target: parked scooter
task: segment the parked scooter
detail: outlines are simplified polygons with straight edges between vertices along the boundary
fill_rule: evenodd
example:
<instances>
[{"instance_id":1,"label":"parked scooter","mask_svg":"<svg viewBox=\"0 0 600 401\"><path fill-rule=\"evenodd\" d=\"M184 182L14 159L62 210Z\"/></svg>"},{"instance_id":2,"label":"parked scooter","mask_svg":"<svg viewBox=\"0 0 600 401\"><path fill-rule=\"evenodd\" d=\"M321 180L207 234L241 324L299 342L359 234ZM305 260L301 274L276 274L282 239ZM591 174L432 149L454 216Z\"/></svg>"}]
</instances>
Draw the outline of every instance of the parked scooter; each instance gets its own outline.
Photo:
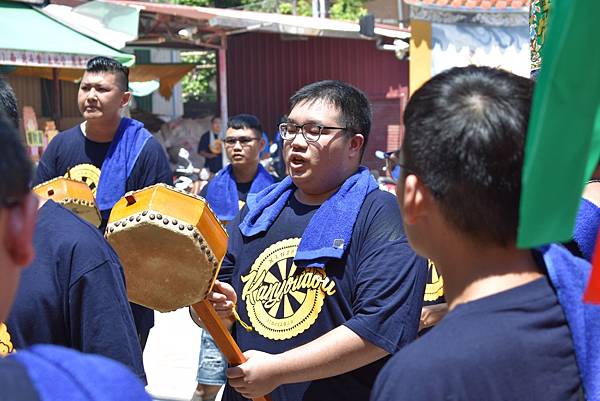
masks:
<instances>
[{"instance_id":1,"label":"parked scooter","mask_svg":"<svg viewBox=\"0 0 600 401\"><path fill-rule=\"evenodd\" d=\"M283 158L282 150L278 143L274 141L269 147L269 152L271 156L267 158L260 161L261 165L272 175L278 179L281 179L286 176L285 168L285 164Z\"/></svg>"}]
</instances>

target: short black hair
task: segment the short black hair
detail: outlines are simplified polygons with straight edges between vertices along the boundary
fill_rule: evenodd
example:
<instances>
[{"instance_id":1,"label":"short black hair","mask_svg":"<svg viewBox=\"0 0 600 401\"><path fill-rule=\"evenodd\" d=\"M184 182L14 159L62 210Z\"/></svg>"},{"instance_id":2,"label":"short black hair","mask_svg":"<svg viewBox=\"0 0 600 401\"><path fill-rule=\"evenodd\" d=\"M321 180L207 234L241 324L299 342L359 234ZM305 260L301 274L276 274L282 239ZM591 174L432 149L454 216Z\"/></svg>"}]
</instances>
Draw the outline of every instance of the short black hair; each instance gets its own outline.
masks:
<instances>
[{"instance_id":1,"label":"short black hair","mask_svg":"<svg viewBox=\"0 0 600 401\"><path fill-rule=\"evenodd\" d=\"M10 206L22 199L29 191L29 186L32 176L32 166L26 152L25 147L13 122L6 115L0 108L0 150L2 153L0 159L0 193L0 207L5 207Z\"/></svg>"},{"instance_id":2,"label":"short black hair","mask_svg":"<svg viewBox=\"0 0 600 401\"><path fill-rule=\"evenodd\" d=\"M218 119L220 120L222 118L218 115L214 115L216 116L211 117L210 122L213 123L214 121Z\"/></svg>"},{"instance_id":3,"label":"short black hair","mask_svg":"<svg viewBox=\"0 0 600 401\"><path fill-rule=\"evenodd\" d=\"M234 129L249 129L253 130L257 137L262 138L262 127L260 121L256 116L249 114L239 114L228 119L227 127Z\"/></svg>"},{"instance_id":4,"label":"short black hair","mask_svg":"<svg viewBox=\"0 0 600 401\"><path fill-rule=\"evenodd\" d=\"M405 136L402 148L404 176L411 171L420 177L433 194L448 222L464 233L485 242L505 246L514 244L518 223L524 149L533 92L533 82L529 79L518 76L502 70L485 67L468 66L461 68L453 68L435 76L414 93L408 103L404 114Z\"/></svg>"},{"instance_id":5,"label":"short black hair","mask_svg":"<svg viewBox=\"0 0 600 401\"><path fill-rule=\"evenodd\" d=\"M10 120L11 120L17 130L19 127L19 122L18 103L16 97L12 88L8 82L0 78L0 108Z\"/></svg>"},{"instance_id":6,"label":"short black hair","mask_svg":"<svg viewBox=\"0 0 600 401\"><path fill-rule=\"evenodd\" d=\"M309 103L321 100L325 101L339 110L340 114L340 119L339 123L346 128L348 136L352 136L356 134L362 134L364 138L364 142L361 154L364 153L370 132L372 115L370 103L364 93L351 85L341 81L333 80L325 80L306 85L295 93L290 99L290 110L300 103L309 102Z\"/></svg>"},{"instance_id":7,"label":"short black hair","mask_svg":"<svg viewBox=\"0 0 600 401\"><path fill-rule=\"evenodd\" d=\"M129 82L128 78L129 74L129 69L114 59L102 56L98 56L88 60L86 67L86 72L93 73L112 73L117 77L117 81L121 90L128 91Z\"/></svg>"}]
</instances>

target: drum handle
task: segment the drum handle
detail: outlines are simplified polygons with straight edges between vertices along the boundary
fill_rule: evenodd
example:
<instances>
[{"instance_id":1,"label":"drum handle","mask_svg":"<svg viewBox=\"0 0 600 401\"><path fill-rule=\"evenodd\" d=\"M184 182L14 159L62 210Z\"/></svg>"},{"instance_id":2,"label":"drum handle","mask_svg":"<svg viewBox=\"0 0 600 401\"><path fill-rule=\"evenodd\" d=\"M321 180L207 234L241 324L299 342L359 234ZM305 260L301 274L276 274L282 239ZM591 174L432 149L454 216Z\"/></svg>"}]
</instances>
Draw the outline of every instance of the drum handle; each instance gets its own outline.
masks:
<instances>
[{"instance_id":1,"label":"drum handle","mask_svg":"<svg viewBox=\"0 0 600 401\"><path fill-rule=\"evenodd\" d=\"M234 365L239 365L243 363L247 360L241 351L239 347L221 320L211 304L208 300L204 300L191 306L193 308L214 340L216 344L225 357L229 364ZM272 401L269 395L252 399L255 401Z\"/></svg>"}]
</instances>

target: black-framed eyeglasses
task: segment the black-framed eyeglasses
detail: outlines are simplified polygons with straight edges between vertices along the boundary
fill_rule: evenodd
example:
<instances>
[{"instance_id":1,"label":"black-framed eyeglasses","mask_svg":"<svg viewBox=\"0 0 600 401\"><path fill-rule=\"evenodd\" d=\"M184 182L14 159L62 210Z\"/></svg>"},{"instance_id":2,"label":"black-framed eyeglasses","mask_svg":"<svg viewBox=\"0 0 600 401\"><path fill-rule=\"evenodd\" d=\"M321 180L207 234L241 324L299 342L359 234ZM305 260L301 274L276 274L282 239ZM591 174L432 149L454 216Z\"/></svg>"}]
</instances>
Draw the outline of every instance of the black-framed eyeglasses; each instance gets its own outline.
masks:
<instances>
[{"instance_id":1,"label":"black-framed eyeglasses","mask_svg":"<svg viewBox=\"0 0 600 401\"><path fill-rule=\"evenodd\" d=\"M239 142L241 146L245 146L249 145L252 141L257 140L259 139L255 137L245 136L240 136L238 137L227 137L223 140L226 146L235 146L236 143Z\"/></svg>"},{"instance_id":2,"label":"black-framed eyeglasses","mask_svg":"<svg viewBox=\"0 0 600 401\"><path fill-rule=\"evenodd\" d=\"M291 141L295 139L296 135L300 132L304 138L308 142L314 142L318 141L324 129L330 129L347 130L347 127L339 127L323 126L313 123L308 123L301 125L299 125L289 122L285 123L281 123L279 126L279 132L282 138L282 139Z\"/></svg>"}]
</instances>

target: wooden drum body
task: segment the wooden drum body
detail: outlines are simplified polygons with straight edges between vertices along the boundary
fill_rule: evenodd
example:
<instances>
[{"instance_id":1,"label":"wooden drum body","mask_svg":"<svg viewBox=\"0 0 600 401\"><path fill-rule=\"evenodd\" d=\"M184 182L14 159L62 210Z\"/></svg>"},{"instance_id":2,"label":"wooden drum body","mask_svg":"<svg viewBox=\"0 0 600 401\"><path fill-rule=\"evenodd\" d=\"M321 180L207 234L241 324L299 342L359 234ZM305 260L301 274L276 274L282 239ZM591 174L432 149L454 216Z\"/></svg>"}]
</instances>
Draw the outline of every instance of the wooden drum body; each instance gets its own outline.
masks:
<instances>
[{"instance_id":1,"label":"wooden drum body","mask_svg":"<svg viewBox=\"0 0 600 401\"><path fill-rule=\"evenodd\" d=\"M126 194L112 209L106 232L106 238L119 256L124 267L129 299L133 302L163 312L171 311L199 302L206 298L216 277L227 248L227 234L206 203L202 198L185 193L163 184L159 184Z\"/></svg>"},{"instance_id":2,"label":"wooden drum body","mask_svg":"<svg viewBox=\"0 0 600 401\"><path fill-rule=\"evenodd\" d=\"M33 188L33 192L45 199L50 199L62 205L93 225L99 228L101 221L101 216L95 202L95 199L90 188L85 183L66 178L60 177L48 181L38 185Z\"/></svg>"}]
</instances>

